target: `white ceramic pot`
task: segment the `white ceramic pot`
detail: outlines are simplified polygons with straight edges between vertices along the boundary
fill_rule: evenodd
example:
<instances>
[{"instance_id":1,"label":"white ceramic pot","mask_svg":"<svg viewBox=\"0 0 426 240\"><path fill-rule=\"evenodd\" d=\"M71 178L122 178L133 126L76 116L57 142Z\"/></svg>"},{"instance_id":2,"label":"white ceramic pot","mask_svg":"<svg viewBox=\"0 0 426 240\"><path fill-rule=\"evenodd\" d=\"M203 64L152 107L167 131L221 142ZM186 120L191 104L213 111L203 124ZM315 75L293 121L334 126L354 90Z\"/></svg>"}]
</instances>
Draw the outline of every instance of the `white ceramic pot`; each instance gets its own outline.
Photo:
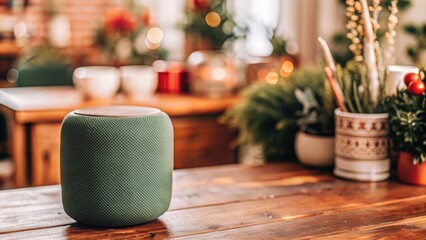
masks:
<instances>
[{"instance_id":1,"label":"white ceramic pot","mask_svg":"<svg viewBox=\"0 0 426 240\"><path fill-rule=\"evenodd\" d=\"M73 81L76 88L80 91L86 96L91 99L106 99L114 97L118 90L120 86L120 73L118 69L114 67L102 66L89 66L87 67L80 67L75 70L73 76Z\"/></svg>"},{"instance_id":2,"label":"white ceramic pot","mask_svg":"<svg viewBox=\"0 0 426 240\"><path fill-rule=\"evenodd\" d=\"M300 131L296 134L295 141L295 151L297 159L303 164L308 166L319 167L329 167L333 166L334 162L334 147L335 145L334 136L323 136L310 134Z\"/></svg>"},{"instance_id":3,"label":"white ceramic pot","mask_svg":"<svg viewBox=\"0 0 426 240\"><path fill-rule=\"evenodd\" d=\"M366 114L343 112L336 108L335 115L336 125L335 150L336 160L335 174L340 177L362 181L379 181L387 179L389 176L390 162L388 154L388 113Z\"/></svg>"},{"instance_id":4,"label":"white ceramic pot","mask_svg":"<svg viewBox=\"0 0 426 240\"><path fill-rule=\"evenodd\" d=\"M157 74L152 67L148 66L124 66L120 68L123 89L130 97L135 98L144 98L152 96L155 92L157 88L158 80Z\"/></svg>"}]
</instances>

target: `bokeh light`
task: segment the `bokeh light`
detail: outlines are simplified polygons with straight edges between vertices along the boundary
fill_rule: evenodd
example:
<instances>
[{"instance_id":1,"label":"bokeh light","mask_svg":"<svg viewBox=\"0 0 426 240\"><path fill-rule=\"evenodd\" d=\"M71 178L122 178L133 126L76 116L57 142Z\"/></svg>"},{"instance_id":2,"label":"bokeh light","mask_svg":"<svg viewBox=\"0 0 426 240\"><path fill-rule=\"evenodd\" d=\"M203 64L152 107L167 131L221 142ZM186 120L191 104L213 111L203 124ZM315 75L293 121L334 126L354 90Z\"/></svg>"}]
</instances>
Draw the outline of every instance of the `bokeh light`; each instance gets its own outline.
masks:
<instances>
[{"instance_id":1,"label":"bokeh light","mask_svg":"<svg viewBox=\"0 0 426 240\"><path fill-rule=\"evenodd\" d=\"M205 16L205 20L208 25L213 28L218 27L220 25L221 21L220 15L218 13L214 12L210 12Z\"/></svg>"},{"instance_id":2,"label":"bokeh light","mask_svg":"<svg viewBox=\"0 0 426 240\"><path fill-rule=\"evenodd\" d=\"M294 68L294 64L290 61L286 60L288 61L284 61L280 70L280 74L284 77L288 77L293 72Z\"/></svg>"},{"instance_id":3,"label":"bokeh light","mask_svg":"<svg viewBox=\"0 0 426 240\"><path fill-rule=\"evenodd\" d=\"M276 72L269 72L266 76L265 80L267 80L265 81L271 84L276 84L278 81L279 76L278 75Z\"/></svg>"},{"instance_id":4,"label":"bokeh light","mask_svg":"<svg viewBox=\"0 0 426 240\"><path fill-rule=\"evenodd\" d=\"M227 74L225 69L223 68L216 68L212 69L212 77L213 79L218 81L223 80L226 78Z\"/></svg>"},{"instance_id":5,"label":"bokeh light","mask_svg":"<svg viewBox=\"0 0 426 240\"><path fill-rule=\"evenodd\" d=\"M147 38L150 43L154 45L159 44L160 44L163 39L163 32L160 28L156 27L154 27L150 29L149 30L147 33Z\"/></svg>"}]
</instances>

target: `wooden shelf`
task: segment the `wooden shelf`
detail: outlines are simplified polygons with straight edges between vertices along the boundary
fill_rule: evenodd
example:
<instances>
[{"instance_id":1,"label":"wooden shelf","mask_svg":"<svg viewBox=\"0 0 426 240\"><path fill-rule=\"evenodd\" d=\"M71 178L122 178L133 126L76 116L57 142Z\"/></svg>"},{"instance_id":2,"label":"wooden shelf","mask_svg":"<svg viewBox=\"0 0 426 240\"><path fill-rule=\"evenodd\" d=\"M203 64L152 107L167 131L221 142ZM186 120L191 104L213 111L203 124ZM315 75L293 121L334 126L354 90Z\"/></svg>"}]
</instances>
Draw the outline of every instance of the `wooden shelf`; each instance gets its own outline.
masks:
<instances>
[{"instance_id":1,"label":"wooden shelf","mask_svg":"<svg viewBox=\"0 0 426 240\"><path fill-rule=\"evenodd\" d=\"M9 41L9 40L7 41L0 41L0 56L14 56L18 55L20 51L22 48L17 45L16 44L14 41Z\"/></svg>"},{"instance_id":2,"label":"wooden shelf","mask_svg":"<svg viewBox=\"0 0 426 240\"><path fill-rule=\"evenodd\" d=\"M45 122L62 121L66 114L75 109L89 107L113 105L131 105L153 107L158 108L172 117L219 113L240 101L242 97L232 96L218 99L214 99L190 95L180 95L158 94L143 100L138 100L132 99L123 95L119 95L113 99L92 101L94 100L84 100L83 96L76 90L72 87L28 87L26 88L9 88L0 90L0 100L3 105L15 112L16 121L20 123Z\"/></svg>"}]
</instances>

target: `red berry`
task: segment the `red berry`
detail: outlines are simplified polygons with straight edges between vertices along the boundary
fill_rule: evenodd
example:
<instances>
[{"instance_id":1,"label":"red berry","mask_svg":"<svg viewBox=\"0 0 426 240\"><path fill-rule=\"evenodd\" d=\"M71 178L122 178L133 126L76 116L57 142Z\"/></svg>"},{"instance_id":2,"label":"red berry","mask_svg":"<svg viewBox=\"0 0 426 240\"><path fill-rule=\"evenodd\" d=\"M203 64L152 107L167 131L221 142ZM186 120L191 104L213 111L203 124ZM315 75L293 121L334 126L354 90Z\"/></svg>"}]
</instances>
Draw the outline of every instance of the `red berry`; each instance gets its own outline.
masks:
<instances>
[{"instance_id":1,"label":"red berry","mask_svg":"<svg viewBox=\"0 0 426 240\"><path fill-rule=\"evenodd\" d=\"M409 73L407 74L406 74L404 78L404 82L406 86L409 86L411 82L416 81L420 81L421 79L420 80L420 75L415 73Z\"/></svg>"},{"instance_id":2,"label":"red berry","mask_svg":"<svg viewBox=\"0 0 426 240\"><path fill-rule=\"evenodd\" d=\"M408 92L414 95L418 95L417 96L421 95L425 92L426 88L426 86L424 82L420 81L414 81L410 83L408 87Z\"/></svg>"}]
</instances>

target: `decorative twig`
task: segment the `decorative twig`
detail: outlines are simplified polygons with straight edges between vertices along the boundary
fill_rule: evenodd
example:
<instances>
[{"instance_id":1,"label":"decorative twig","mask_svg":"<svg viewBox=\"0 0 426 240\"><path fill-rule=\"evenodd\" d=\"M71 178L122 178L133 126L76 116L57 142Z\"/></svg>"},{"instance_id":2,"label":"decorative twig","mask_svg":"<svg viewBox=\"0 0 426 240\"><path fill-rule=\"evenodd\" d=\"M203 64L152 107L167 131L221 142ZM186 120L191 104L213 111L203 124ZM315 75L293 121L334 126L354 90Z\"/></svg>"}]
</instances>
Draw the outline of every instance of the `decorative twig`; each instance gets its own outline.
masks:
<instances>
[{"instance_id":1,"label":"decorative twig","mask_svg":"<svg viewBox=\"0 0 426 240\"><path fill-rule=\"evenodd\" d=\"M373 0L372 11L372 19L371 17L372 25L373 29L375 34L377 34L378 30L380 29L379 18L380 13L382 9L381 5L380 7L381 1L382 0Z\"/></svg>"},{"instance_id":2,"label":"decorative twig","mask_svg":"<svg viewBox=\"0 0 426 240\"><path fill-rule=\"evenodd\" d=\"M337 81L333 78L333 74L331 69L329 67L325 67L324 69L326 76L327 79L329 83L335 98L337 104L341 111L346 112L347 110L344 103L344 98L341 87L340 86Z\"/></svg>"},{"instance_id":3,"label":"decorative twig","mask_svg":"<svg viewBox=\"0 0 426 240\"><path fill-rule=\"evenodd\" d=\"M364 40L364 61L367 67L367 72L369 79L369 88L371 100L374 105L376 105L378 101L379 93L380 89L379 76L377 66L375 51L375 37L371 21L368 7L367 0L360 0L362 8L362 15L364 22L364 29L365 33Z\"/></svg>"},{"instance_id":4,"label":"decorative twig","mask_svg":"<svg viewBox=\"0 0 426 240\"><path fill-rule=\"evenodd\" d=\"M346 3L347 4L346 11L346 16L348 17L348 21L346 25L346 28L348 31L346 35L351 42L349 46L349 50L354 54L354 59L359 62L363 62L363 57L362 53L363 45L362 40L364 33L362 26L360 17L362 10L360 2L357 0L347 0Z\"/></svg>"},{"instance_id":5,"label":"decorative twig","mask_svg":"<svg viewBox=\"0 0 426 240\"><path fill-rule=\"evenodd\" d=\"M341 87L337 81L336 66L332 57L332 55L327 43L326 42L322 37L318 37L319 42L325 59L328 67L325 68L325 71L327 79L328 80L331 87L337 103L339 107L342 111L346 111L346 108L344 102L344 96Z\"/></svg>"},{"instance_id":6,"label":"decorative twig","mask_svg":"<svg viewBox=\"0 0 426 240\"><path fill-rule=\"evenodd\" d=\"M325 60L332 73L333 78L336 78L336 66L333 59L332 55L327 43L326 42L322 37L318 37L318 40L320 44Z\"/></svg>"},{"instance_id":7,"label":"decorative twig","mask_svg":"<svg viewBox=\"0 0 426 240\"><path fill-rule=\"evenodd\" d=\"M398 7L397 6L398 0L391 0L391 6L389 7L390 13L390 14L387 20L387 31L385 35L386 39L387 46L386 46L384 54L385 65L393 64L395 62L394 55L395 49L396 25L397 25L399 21L397 15L398 11Z\"/></svg>"}]
</instances>

